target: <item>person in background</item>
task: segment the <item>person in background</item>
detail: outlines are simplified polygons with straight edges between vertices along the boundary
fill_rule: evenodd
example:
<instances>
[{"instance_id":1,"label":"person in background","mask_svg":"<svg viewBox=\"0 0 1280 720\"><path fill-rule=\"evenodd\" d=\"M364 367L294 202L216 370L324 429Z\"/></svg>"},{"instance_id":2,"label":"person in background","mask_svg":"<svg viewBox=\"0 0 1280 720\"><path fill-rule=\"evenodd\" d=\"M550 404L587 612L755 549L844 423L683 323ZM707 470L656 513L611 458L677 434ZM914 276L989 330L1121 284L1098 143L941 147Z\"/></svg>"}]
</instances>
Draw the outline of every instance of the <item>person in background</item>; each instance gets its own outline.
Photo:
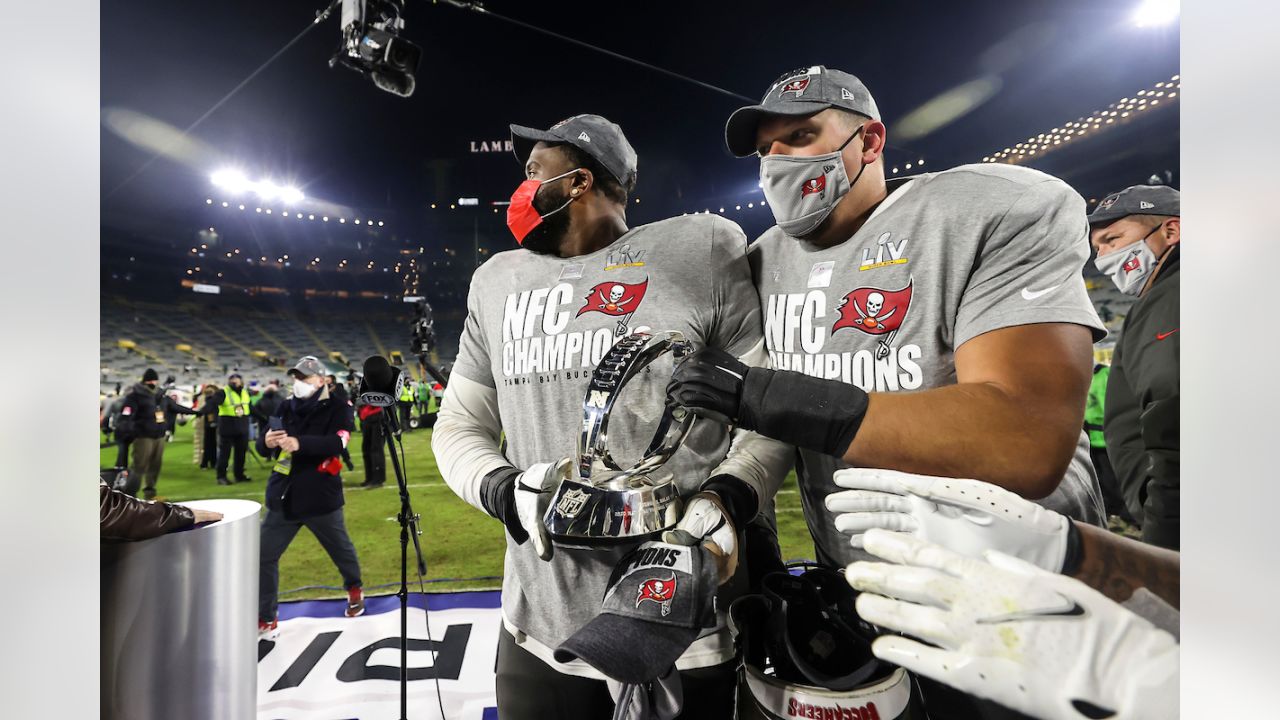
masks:
<instances>
[{"instance_id":1,"label":"person in background","mask_svg":"<svg viewBox=\"0 0 1280 720\"><path fill-rule=\"evenodd\" d=\"M1139 298L1127 314L1114 351L1107 390L1104 435L1124 502L1142 529L1143 541L1177 551L1180 543L1180 193L1168 186L1131 186L1104 199L1087 219L1091 229L1090 241L1096 251L1095 267L1110 278L1122 293Z\"/></svg>"},{"instance_id":2,"label":"person in background","mask_svg":"<svg viewBox=\"0 0 1280 720\"><path fill-rule=\"evenodd\" d=\"M400 415L400 426L402 434L411 431L410 423L410 419L414 396L414 382L406 376L397 404Z\"/></svg>"},{"instance_id":3,"label":"person in background","mask_svg":"<svg viewBox=\"0 0 1280 720\"><path fill-rule=\"evenodd\" d=\"M266 385L256 402L252 404L251 412L258 431L257 436L265 435L270 416L274 416L285 399L278 380L272 379Z\"/></svg>"},{"instance_id":4,"label":"person in background","mask_svg":"<svg viewBox=\"0 0 1280 720\"><path fill-rule=\"evenodd\" d=\"M360 420L360 429L362 437L362 459L365 476L365 480L360 487L367 489L381 488L385 482L385 431L383 427L384 409L368 405L359 405L356 412Z\"/></svg>"},{"instance_id":5,"label":"person in background","mask_svg":"<svg viewBox=\"0 0 1280 720\"><path fill-rule=\"evenodd\" d=\"M140 500L120 491L112 489L100 479L100 539L104 542L136 541L149 539L199 523L216 522L224 517L221 513L162 502Z\"/></svg>"},{"instance_id":6,"label":"person in background","mask_svg":"<svg viewBox=\"0 0 1280 720\"><path fill-rule=\"evenodd\" d=\"M216 465L217 451L217 421L215 396L217 388L211 384L205 384L200 392L198 409L200 413L195 422L193 462L198 462L200 469L214 469Z\"/></svg>"},{"instance_id":7,"label":"person in background","mask_svg":"<svg viewBox=\"0 0 1280 720\"><path fill-rule=\"evenodd\" d=\"M125 396L118 391L107 407L102 422L108 442L114 441L118 449L115 467L128 467L128 459L129 443L121 440L118 435L117 430L125 400Z\"/></svg>"},{"instance_id":8,"label":"person in background","mask_svg":"<svg viewBox=\"0 0 1280 720\"><path fill-rule=\"evenodd\" d=\"M282 430L269 430L258 442L259 454L275 456L275 465L267 483L266 498L267 512L261 527L259 590L259 635L270 640L278 631L277 619L279 560L301 528L306 526L325 549L339 570L348 595L346 617L357 617L365 612L358 556L345 526L340 452L348 444L352 427L350 406L332 397L325 381L325 369L317 358L305 355L288 373L293 379L293 396L282 404L274 417L280 417Z\"/></svg>"},{"instance_id":9,"label":"person in background","mask_svg":"<svg viewBox=\"0 0 1280 720\"><path fill-rule=\"evenodd\" d=\"M169 411L196 414L191 409L176 403L158 388L159 382L158 373L149 367L142 377L142 381L134 386L127 395L121 411L121 431L123 436L132 440L134 449L134 472L143 479L145 499L150 500L156 497L156 486L162 463L165 440L166 416Z\"/></svg>"},{"instance_id":10,"label":"person in background","mask_svg":"<svg viewBox=\"0 0 1280 720\"><path fill-rule=\"evenodd\" d=\"M354 415L353 404L347 391L344 385L338 382L336 375L330 374L326 376L326 384L332 397L336 402L345 404ZM345 466L348 471L353 471L354 468L348 448L345 445L342 449L341 456ZM354 418L352 421L354 428Z\"/></svg>"},{"instance_id":11,"label":"person in background","mask_svg":"<svg viewBox=\"0 0 1280 720\"><path fill-rule=\"evenodd\" d=\"M1099 363L1095 365L1089 393L1087 397L1084 421L1084 428L1089 437L1091 458L1098 476L1107 517L1116 516L1130 523L1135 521L1124 504L1115 473L1107 451L1104 430L1105 400L1110 372L1110 365Z\"/></svg>"},{"instance_id":12,"label":"person in background","mask_svg":"<svg viewBox=\"0 0 1280 720\"><path fill-rule=\"evenodd\" d=\"M431 412L435 412L430 408L432 395L430 384L424 375L424 380L417 384L414 391L415 409L418 415L424 420L423 426L429 426L425 423L427 415Z\"/></svg>"},{"instance_id":13,"label":"person in background","mask_svg":"<svg viewBox=\"0 0 1280 720\"><path fill-rule=\"evenodd\" d=\"M250 481L244 470L249 438L250 406L250 396L244 388L242 375L233 372L228 379L228 385L217 390L213 403L207 411L217 415L218 448L216 468L217 481L218 485L231 485L226 475L234 453L234 473L237 483Z\"/></svg>"}]
</instances>

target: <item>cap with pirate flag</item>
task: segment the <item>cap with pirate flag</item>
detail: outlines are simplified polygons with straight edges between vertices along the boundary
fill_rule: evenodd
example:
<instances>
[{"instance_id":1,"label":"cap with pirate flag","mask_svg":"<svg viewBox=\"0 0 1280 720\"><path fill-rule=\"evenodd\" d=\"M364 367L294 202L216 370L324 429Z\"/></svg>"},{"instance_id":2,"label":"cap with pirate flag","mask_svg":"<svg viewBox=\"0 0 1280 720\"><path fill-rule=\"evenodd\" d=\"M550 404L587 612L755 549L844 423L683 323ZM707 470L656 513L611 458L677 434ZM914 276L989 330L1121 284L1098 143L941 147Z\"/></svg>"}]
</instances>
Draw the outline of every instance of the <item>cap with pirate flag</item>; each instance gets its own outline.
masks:
<instances>
[{"instance_id":1,"label":"cap with pirate flag","mask_svg":"<svg viewBox=\"0 0 1280 720\"><path fill-rule=\"evenodd\" d=\"M1112 194L1103 199L1088 219L1090 225L1110 222L1133 215L1180 216L1180 194L1178 190L1162 185L1134 185Z\"/></svg>"},{"instance_id":2,"label":"cap with pirate flag","mask_svg":"<svg viewBox=\"0 0 1280 720\"><path fill-rule=\"evenodd\" d=\"M735 156L744 157L756 152L756 129L762 117L768 115L806 116L831 107L839 107L876 120L880 119L879 110L867 87L852 74L818 65L785 74L772 84L759 104L740 108L732 114L726 125L725 134L728 148Z\"/></svg>"},{"instance_id":3,"label":"cap with pirate flag","mask_svg":"<svg viewBox=\"0 0 1280 720\"><path fill-rule=\"evenodd\" d=\"M605 592L600 615L581 628L555 650L554 657L560 663L579 658L615 681L634 684L648 682L663 675L698 637L704 627L714 624L715 596L718 584L715 560L702 545L688 546L650 541L623 557L615 568Z\"/></svg>"},{"instance_id":4,"label":"cap with pirate flag","mask_svg":"<svg viewBox=\"0 0 1280 720\"><path fill-rule=\"evenodd\" d=\"M328 372L318 358L311 356L303 356L294 367L288 370L288 374L296 378L304 378L312 376L320 376L328 374Z\"/></svg>"},{"instance_id":5,"label":"cap with pirate flag","mask_svg":"<svg viewBox=\"0 0 1280 720\"><path fill-rule=\"evenodd\" d=\"M618 125L596 114L581 114L562 120L545 131L513 124L509 125L512 136L514 153L522 165L526 162L535 144L539 142L572 144L599 162L625 188L630 189L634 184L637 171L637 155Z\"/></svg>"}]
</instances>

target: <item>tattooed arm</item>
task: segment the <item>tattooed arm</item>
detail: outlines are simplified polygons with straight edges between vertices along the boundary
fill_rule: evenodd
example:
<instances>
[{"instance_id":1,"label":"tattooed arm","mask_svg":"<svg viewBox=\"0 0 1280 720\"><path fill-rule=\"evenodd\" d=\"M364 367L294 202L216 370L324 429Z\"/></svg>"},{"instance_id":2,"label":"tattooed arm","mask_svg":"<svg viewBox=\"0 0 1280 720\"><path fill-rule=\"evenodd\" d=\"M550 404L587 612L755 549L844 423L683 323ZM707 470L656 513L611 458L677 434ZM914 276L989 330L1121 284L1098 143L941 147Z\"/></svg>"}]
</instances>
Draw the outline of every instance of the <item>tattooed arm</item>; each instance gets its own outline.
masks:
<instances>
[{"instance_id":1,"label":"tattooed arm","mask_svg":"<svg viewBox=\"0 0 1280 720\"><path fill-rule=\"evenodd\" d=\"M1076 522L1081 542L1081 562L1073 577L1096 589L1117 602L1125 602L1139 588L1145 588L1176 608L1179 608L1180 582L1180 553L1120 536L1098 527Z\"/></svg>"}]
</instances>

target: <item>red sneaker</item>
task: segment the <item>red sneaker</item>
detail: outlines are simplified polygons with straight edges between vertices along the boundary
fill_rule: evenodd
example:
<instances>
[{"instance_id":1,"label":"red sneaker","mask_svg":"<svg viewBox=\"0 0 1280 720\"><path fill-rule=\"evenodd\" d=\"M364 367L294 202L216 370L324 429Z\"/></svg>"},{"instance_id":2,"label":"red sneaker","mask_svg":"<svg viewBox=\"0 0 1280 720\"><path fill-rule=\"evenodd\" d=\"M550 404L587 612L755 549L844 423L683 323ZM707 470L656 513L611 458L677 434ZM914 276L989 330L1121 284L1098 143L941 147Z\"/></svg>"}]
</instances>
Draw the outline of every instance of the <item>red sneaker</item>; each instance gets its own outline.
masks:
<instances>
[{"instance_id":1,"label":"red sneaker","mask_svg":"<svg viewBox=\"0 0 1280 720\"><path fill-rule=\"evenodd\" d=\"M278 622L276 618L269 622L259 620L258 625L258 634L260 640L275 640L279 635Z\"/></svg>"},{"instance_id":2,"label":"red sneaker","mask_svg":"<svg viewBox=\"0 0 1280 720\"><path fill-rule=\"evenodd\" d=\"M346 617L357 617L364 614L365 610L362 587L354 587L348 590L348 604L345 613Z\"/></svg>"}]
</instances>

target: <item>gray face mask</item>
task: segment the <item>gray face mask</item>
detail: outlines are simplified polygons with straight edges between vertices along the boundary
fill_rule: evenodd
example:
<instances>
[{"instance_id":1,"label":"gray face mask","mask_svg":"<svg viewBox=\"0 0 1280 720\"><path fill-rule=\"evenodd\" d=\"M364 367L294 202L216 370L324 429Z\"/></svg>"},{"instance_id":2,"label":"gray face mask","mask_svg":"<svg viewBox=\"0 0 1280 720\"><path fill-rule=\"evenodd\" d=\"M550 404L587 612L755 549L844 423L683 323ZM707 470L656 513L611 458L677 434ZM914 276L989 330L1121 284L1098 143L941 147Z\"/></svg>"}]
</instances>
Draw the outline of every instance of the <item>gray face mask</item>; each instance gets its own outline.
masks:
<instances>
[{"instance_id":1,"label":"gray face mask","mask_svg":"<svg viewBox=\"0 0 1280 720\"><path fill-rule=\"evenodd\" d=\"M841 154L844 148L864 129L860 126L835 152L812 156L769 155L762 158L760 164L760 179L764 193L778 226L789 236L802 238L814 232L858 179L866 167L865 162L853 180L849 181Z\"/></svg>"},{"instance_id":2,"label":"gray face mask","mask_svg":"<svg viewBox=\"0 0 1280 720\"><path fill-rule=\"evenodd\" d=\"M1120 292L1132 296L1138 296L1154 269L1158 259L1154 252L1145 240L1164 224L1155 227L1138 242L1114 252L1095 259L1095 266L1099 272L1109 276Z\"/></svg>"}]
</instances>

